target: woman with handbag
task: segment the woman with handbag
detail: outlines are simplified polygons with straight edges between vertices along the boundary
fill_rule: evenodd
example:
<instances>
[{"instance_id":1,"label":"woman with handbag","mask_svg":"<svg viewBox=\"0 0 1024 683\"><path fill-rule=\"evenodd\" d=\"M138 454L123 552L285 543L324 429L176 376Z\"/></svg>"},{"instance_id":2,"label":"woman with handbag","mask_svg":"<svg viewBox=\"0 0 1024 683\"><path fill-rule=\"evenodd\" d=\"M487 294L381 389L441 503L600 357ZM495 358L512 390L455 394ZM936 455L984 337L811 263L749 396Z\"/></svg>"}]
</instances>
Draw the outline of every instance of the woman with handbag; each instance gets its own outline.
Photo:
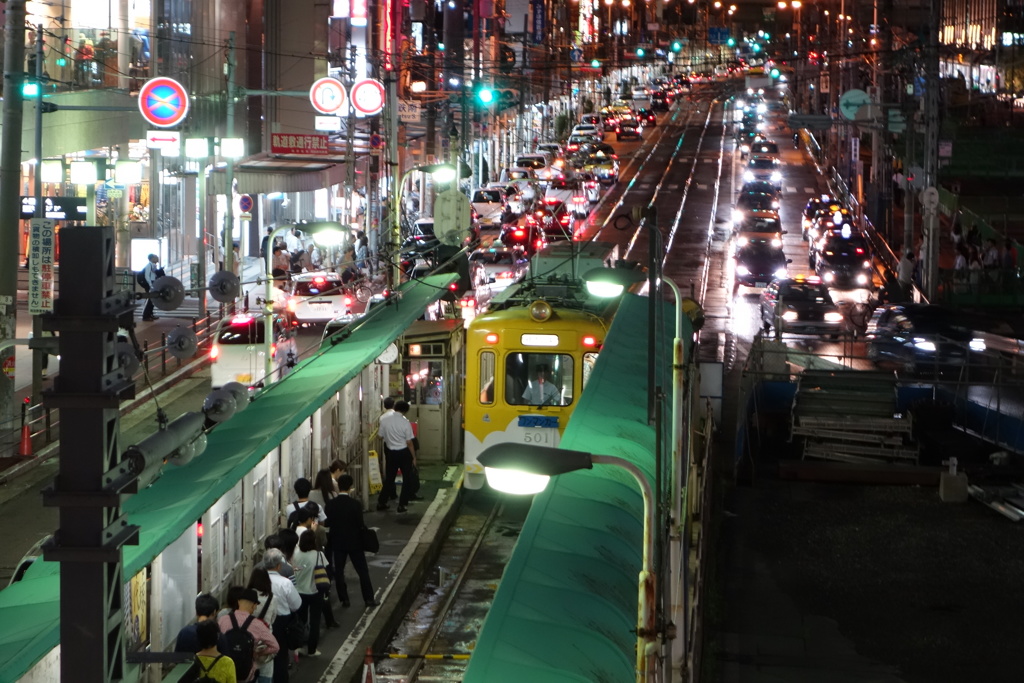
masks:
<instances>
[{"instance_id":1,"label":"woman with handbag","mask_svg":"<svg viewBox=\"0 0 1024 683\"><path fill-rule=\"evenodd\" d=\"M308 638L305 651L299 650L300 655L314 657L322 654L317 648L319 641L319 631L322 599L321 594L315 582L315 572L321 553L314 532L308 531L300 535L298 546L290 562L296 568L295 586L300 596L302 604L296 616L300 622L308 622Z\"/></svg>"}]
</instances>

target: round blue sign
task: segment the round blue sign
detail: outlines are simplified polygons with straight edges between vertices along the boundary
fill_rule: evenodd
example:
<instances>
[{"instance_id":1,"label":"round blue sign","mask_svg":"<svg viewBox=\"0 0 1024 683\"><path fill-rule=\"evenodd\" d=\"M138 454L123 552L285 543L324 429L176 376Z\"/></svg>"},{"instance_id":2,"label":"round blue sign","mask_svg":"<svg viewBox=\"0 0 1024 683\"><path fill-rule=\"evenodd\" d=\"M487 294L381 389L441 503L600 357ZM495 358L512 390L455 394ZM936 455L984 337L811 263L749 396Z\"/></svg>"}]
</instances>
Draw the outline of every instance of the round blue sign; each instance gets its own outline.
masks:
<instances>
[{"instance_id":1,"label":"round blue sign","mask_svg":"<svg viewBox=\"0 0 1024 683\"><path fill-rule=\"evenodd\" d=\"M189 100L188 95L183 86L175 80L164 77L159 77L147 81L142 87L139 94L139 108L142 115L150 124L160 127L170 127L181 123L187 115L189 106Z\"/></svg>"},{"instance_id":2,"label":"round blue sign","mask_svg":"<svg viewBox=\"0 0 1024 683\"><path fill-rule=\"evenodd\" d=\"M244 213L248 213L252 211L253 205L253 198L249 195L242 195L239 199L239 209Z\"/></svg>"}]
</instances>

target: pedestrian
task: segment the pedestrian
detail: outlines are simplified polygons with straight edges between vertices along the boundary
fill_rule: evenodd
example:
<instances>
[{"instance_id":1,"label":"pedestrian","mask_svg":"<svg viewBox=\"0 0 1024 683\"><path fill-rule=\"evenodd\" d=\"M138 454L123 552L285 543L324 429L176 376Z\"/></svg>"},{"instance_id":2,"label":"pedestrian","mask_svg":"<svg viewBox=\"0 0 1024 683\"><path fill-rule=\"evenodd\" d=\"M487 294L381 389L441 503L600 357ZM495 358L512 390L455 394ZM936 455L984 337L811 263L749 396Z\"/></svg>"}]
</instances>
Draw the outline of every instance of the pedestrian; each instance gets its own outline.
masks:
<instances>
[{"instance_id":1,"label":"pedestrian","mask_svg":"<svg viewBox=\"0 0 1024 683\"><path fill-rule=\"evenodd\" d=\"M980 232L976 224L972 224L968 230L966 237L966 240L969 245L980 248L982 243L981 241Z\"/></svg>"},{"instance_id":2,"label":"pedestrian","mask_svg":"<svg viewBox=\"0 0 1024 683\"><path fill-rule=\"evenodd\" d=\"M291 267L290 254L283 246L275 245L272 251L272 272L279 270L283 273L288 273Z\"/></svg>"},{"instance_id":3,"label":"pedestrian","mask_svg":"<svg viewBox=\"0 0 1024 683\"><path fill-rule=\"evenodd\" d=\"M913 283L913 279L915 270L915 260L913 251L908 248L904 250L903 257L899 263L897 273L897 280L901 290L904 299L909 297Z\"/></svg>"},{"instance_id":4,"label":"pedestrian","mask_svg":"<svg viewBox=\"0 0 1024 683\"><path fill-rule=\"evenodd\" d=\"M1011 239L1006 237L1004 244L1001 261L1002 269L1006 271L1011 271L1015 270L1017 265L1016 250Z\"/></svg>"},{"instance_id":5,"label":"pedestrian","mask_svg":"<svg viewBox=\"0 0 1024 683\"><path fill-rule=\"evenodd\" d=\"M195 598L195 605L196 621L184 627L180 630L176 640L174 651L196 653L201 649L197 634L197 627L204 622L215 620L219 607L219 603L216 597L208 593L202 593Z\"/></svg>"},{"instance_id":6,"label":"pedestrian","mask_svg":"<svg viewBox=\"0 0 1024 683\"><path fill-rule=\"evenodd\" d=\"M416 451L414 441L415 437L411 425L405 415L409 409L409 403L401 399L395 403L394 412L381 417L379 430L383 441L386 459L386 473L382 489L378 498L377 511L389 509L388 500L396 496L396 481L398 469L403 472L403 484L397 511L403 514L407 509L407 504L415 488L405 475L412 473L416 465Z\"/></svg>"},{"instance_id":7,"label":"pedestrian","mask_svg":"<svg viewBox=\"0 0 1024 683\"><path fill-rule=\"evenodd\" d=\"M339 477L347 472L347 463L339 459L335 459L330 463L329 468L331 476L334 481L335 491L339 490L337 486L337 481Z\"/></svg>"},{"instance_id":8,"label":"pedestrian","mask_svg":"<svg viewBox=\"0 0 1024 683\"><path fill-rule=\"evenodd\" d=\"M286 529L280 529L279 531L268 536L264 541L265 551L274 548L281 550L284 554L286 558L291 552L292 548L289 548L286 540L284 534L289 534L294 535L293 531ZM291 567L286 563L281 572L283 576L290 579L294 573ZM256 566L266 569L261 560ZM297 544L297 535L294 542Z\"/></svg>"},{"instance_id":9,"label":"pedestrian","mask_svg":"<svg viewBox=\"0 0 1024 683\"><path fill-rule=\"evenodd\" d=\"M273 232L273 228L271 227L266 228L266 233L262 239L261 242L259 254L260 258L265 261L267 256L267 250L271 235Z\"/></svg>"},{"instance_id":10,"label":"pedestrian","mask_svg":"<svg viewBox=\"0 0 1024 683\"><path fill-rule=\"evenodd\" d=\"M356 267L360 270L365 270L367 267L367 260L368 240L364 233L360 231L357 234L357 238L355 250Z\"/></svg>"},{"instance_id":11,"label":"pedestrian","mask_svg":"<svg viewBox=\"0 0 1024 683\"><path fill-rule=\"evenodd\" d=\"M283 649L278 638L271 631L264 622L254 616L261 601L256 590L237 586L229 587L227 600L230 611L218 618L218 623L228 655L234 655L236 672L239 683L248 683L255 681L258 667L257 662L262 659L276 655ZM235 629L247 630L255 643L251 652L238 652L234 646L236 641L230 632ZM247 671L239 671L239 656L249 659Z\"/></svg>"},{"instance_id":12,"label":"pedestrian","mask_svg":"<svg viewBox=\"0 0 1024 683\"><path fill-rule=\"evenodd\" d=\"M141 271L142 279L140 282L147 293L152 291L155 282L158 278L163 276L163 270L159 265L159 256L155 254L149 254L147 263ZM149 297L143 311L142 321L153 321L157 319L154 313L154 300Z\"/></svg>"},{"instance_id":13,"label":"pedestrian","mask_svg":"<svg viewBox=\"0 0 1024 683\"><path fill-rule=\"evenodd\" d=\"M354 481L351 475L343 474L338 479L339 495L332 499L327 505L330 550L333 556L334 578L342 607L350 607L350 601L344 576L346 562L350 560L359 579L362 596L367 607L378 606L379 602L375 599L362 541L362 532L366 527L363 517L362 503L350 495Z\"/></svg>"},{"instance_id":14,"label":"pedestrian","mask_svg":"<svg viewBox=\"0 0 1024 683\"><path fill-rule=\"evenodd\" d=\"M307 479L303 477L296 480L293 485L296 497L285 509L285 515L289 522L288 526L295 527L291 522L291 516L310 501L309 497L313 487L311 482ZM326 521L326 516L320 508L318 518L320 522Z\"/></svg>"},{"instance_id":15,"label":"pedestrian","mask_svg":"<svg viewBox=\"0 0 1024 683\"><path fill-rule=\"evenodd\" d=\"M255 567L250 574L249 580L246 587L255 590L259 599L259 606L254 613L257 618L263 621L266 626L270 629L277 615L277 600L273 593L272 584L267 570L261 567ZM274 657L273 654L257 658L257 670L256 683L272 683L273 677Z\"/></svg>"},{"instance_id":16,"label":"pedestrian","mask_svg":"<svg viewBox=\"0 0 1024 683\"><path fill-rule=\"evenodd\" d=\"M281 574L283 567L288 564L285 555L281 550L275 548L267 551L264 555L263 564L267 571L271 581L273 595L277 600L277 615L272 625L273 635L281 645L274 658L274 666L273 683L289 683L289 665L288 648L289 640L286 636L296 618L295 614L302 607L302 601L292 581Z\"/></svg>"},{"instance_id":17,"label":"pedestrian","mask_svg":"<svg viewBox=\"0 0 1024 683\"><path fill-rule=\"evenodd\" d=\"M322 611L320 593L314 582L314 572L321 554L315 533L306 532L300 535L298 548L291 558L291 563L295 569L295 587L301 599L301 606L296 614L296 619L308 626L308 638L305 651L299 650L300 654L310 657L316 657L322 654L318 649L320 618Z\"/></svg>"},{"instance_id":18,"label":"pedestrian","mask_svg":"<svg viewBox=\"0 0 1024 683\"><path fill-rule=\"evenodd\" d=\"M213 620L207 620L197 624L196 633L197 641L200 648L196 653L195 661L192 667L180 680L184 683L198 680L215 681L219 683L238 683L238 678L234 661L219 650L218 645L221 636L221 632L218 622Z\"/></svg>"},{"instance_id":19,"label":"pedestrian","mask_svg":"<svg viewBox=\"0 0 1024 683\"><path fill-rule=\"evenodd\" d=\"M986 247L982 256L982 262L985 269L993 269L999 267L1000 261L999 251L996 245L995 240L991 238L985 241Z\"/></svg>"},{"instance_id":20,"label":"pedestrian","mask_svg":"<svg viewBox=\"0 0 1024 683\"><path fill-rule=\"evenodd\" d=\"M956 247L956 254L954 262L954 278L958 280L963 281L967 279L968 265L968 253L964 242L959 242Z\"/></svg>"},{"instance_id":21,"label":"pedestrian","mask_svg":"<svg viewBox=\"0 0 1024 683\"><path fill-rule=\"evenodd\" d=\"M313 488L308 497L310 501L317 503L323 509L328 501L336 495L337 495L336 482L330 470L326 468L318 471L314 479Z\"/></svg>"}]
</instances>

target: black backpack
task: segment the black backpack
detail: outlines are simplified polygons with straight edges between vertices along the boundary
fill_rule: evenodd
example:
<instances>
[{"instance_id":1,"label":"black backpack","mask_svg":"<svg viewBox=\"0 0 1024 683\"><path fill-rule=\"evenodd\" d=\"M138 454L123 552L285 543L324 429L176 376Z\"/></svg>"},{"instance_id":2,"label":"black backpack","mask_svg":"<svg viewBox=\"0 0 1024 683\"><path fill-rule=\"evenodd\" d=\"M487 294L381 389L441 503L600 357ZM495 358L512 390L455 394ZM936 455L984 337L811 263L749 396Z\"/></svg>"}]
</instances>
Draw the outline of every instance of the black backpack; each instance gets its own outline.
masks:
<instances>
[{"instance_id":1,"label":"black backpack","mask_svg":"<svg viewBox=\"0 0 1024 683\"><path fill-rule=\"evenodd\" d=\"M212 662L209 667L205 667L197 654L192 666L188 672L182 677L181 681L189 683L217 683L216 679L210 676L210 673L217 663L224 655L218 655Z\"/></svg>"},{"instance_id":2,"label":"black backpack","mask_svg":"<svg viewBox=\"0 0 1024 683\"><path fill-rule=\"evenodd\" d=\"M149 290L149 285L146 279L145 272L144 270L140 270L135 273L135 278L138 285L143 289L147 291Z\"/></svg>"},{"instance_id":3,"label":"black backpack","mask_svg":"<svg viewBox=\"0 0 1024 683\"><path fill-rule=\"evenodd\" d=\"M226 655L232 659L235 665L236 675L240 680L246 680L253 667L255 651L255 639L248 629L255 617L251 613L240 627L238 623L234 611L229 615L233 627L222 634L222 649Z\"/></svg>"}]
</instances>

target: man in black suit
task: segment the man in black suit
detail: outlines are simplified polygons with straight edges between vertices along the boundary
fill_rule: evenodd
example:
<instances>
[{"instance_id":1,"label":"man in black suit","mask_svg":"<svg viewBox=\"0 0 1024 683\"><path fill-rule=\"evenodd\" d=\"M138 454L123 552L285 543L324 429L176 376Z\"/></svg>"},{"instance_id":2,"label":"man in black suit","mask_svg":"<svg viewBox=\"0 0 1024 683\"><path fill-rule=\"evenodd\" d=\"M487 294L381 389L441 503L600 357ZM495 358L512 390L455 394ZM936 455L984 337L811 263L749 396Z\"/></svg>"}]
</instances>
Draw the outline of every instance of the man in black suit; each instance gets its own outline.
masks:
<instances>
[{"instance_id":1,"label":"man in black suit","mask_svg":"<svg viewBox=\"0 0 1024 683\"><path fill-rule=\"evenodd\" d=\"M358 576L362 595L367 607L378 606L379 602L375 600L367 563L362 545L361 532L366 526L363 519L362 504L349 494L355 480L348 474L342 474L337 481L340 494L326 503L325 510L329 532L329 542L333 556L333 563L339 598L343 607L351 606L344 576L346 561L351 559L352 565Z\"/></svg>"}]
</instances>

